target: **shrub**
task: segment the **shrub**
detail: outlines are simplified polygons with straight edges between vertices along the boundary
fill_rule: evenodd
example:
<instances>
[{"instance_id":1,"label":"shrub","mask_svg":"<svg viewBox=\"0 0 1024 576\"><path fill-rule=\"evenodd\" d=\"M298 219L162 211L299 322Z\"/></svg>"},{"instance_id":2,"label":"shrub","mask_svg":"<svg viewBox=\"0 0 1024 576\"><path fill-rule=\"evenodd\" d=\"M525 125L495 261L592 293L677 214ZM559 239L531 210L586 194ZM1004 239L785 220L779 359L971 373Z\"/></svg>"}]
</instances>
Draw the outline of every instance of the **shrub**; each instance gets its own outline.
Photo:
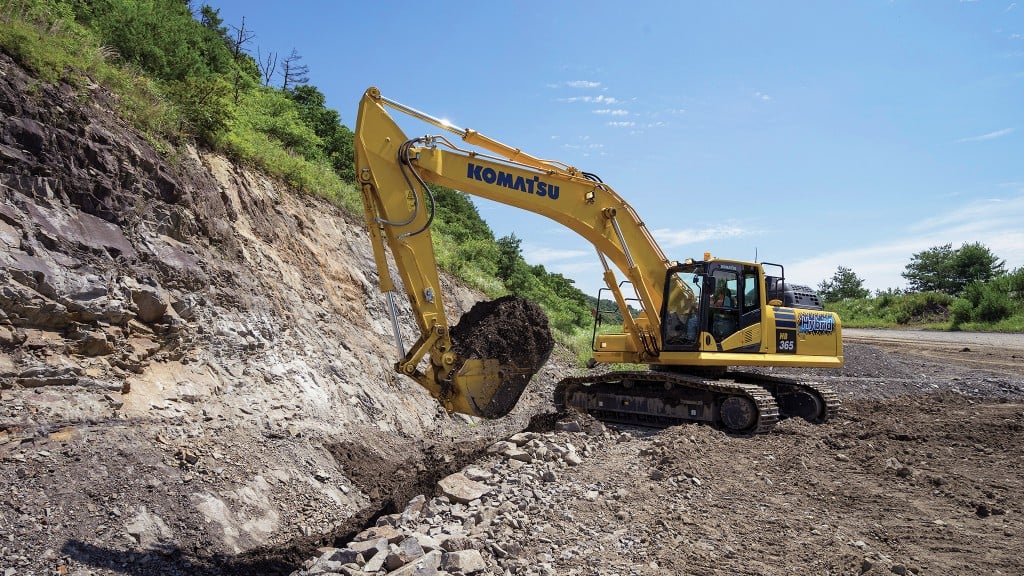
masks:
<instances>
[{"instance_id":1,"label":"shrub","mask_svg":"<svg viewBox=\"0 0 1024 576\"><path fill-rule=\"evenodd\" d=\"M945 320L948 315L948 308L953 302L953 298L948 295L934 292L919 293L909 294L900 299L896 305L892 307L892 313L897 323L902 324L938 319Z\"/></svg>"},{"instance_id":2,"label":"shrub","mask_svg":"<svg viewBox=\"0 0 1024 576\"><path fill-rule=\"evenodd\" d=\"M957 328L963 324L971 321L973 315L974 307L968 299L961 298L956 300L951 308L952 318L952 324L954 328Z\"/></svg>"},{"instance_id":3,"label":"shrub","mask_svg":"<svg viewBox=\"0 0 1024 576\"><path fill-rule=\"evenodd\" d=\"M981 300L975 309L974 314L975 321L992 322L996 322L1009 316L1011 311L1011 306L1009 297L1004 293L993 290L986 290L983 294Z\"/></svg>"}]
</instances>

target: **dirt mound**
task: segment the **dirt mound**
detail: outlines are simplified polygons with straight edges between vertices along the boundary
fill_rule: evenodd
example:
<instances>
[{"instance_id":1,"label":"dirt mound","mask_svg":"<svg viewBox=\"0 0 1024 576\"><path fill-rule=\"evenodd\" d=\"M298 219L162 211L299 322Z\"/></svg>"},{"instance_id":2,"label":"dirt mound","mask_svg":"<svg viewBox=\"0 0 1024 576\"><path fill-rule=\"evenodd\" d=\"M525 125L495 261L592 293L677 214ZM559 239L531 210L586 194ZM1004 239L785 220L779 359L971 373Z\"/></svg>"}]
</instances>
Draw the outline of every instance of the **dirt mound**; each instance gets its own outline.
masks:
<instances>
[{"instance_id":1,"label":"dirt mound","mask_svg":"<svg viewBox=\"0 0 1024 576\"><path fill-rule=\"evenodd\" d=\"M499 417L508 413L517 401L531 378L546 362L554 346L546 315L536 304L516 296L505 296L492 301L476 303L452 329L453 351L463 359L495 359L510 369L503 375L501 388L481 410L482 414L488 417Z\"/></svg>"}]
</instances>

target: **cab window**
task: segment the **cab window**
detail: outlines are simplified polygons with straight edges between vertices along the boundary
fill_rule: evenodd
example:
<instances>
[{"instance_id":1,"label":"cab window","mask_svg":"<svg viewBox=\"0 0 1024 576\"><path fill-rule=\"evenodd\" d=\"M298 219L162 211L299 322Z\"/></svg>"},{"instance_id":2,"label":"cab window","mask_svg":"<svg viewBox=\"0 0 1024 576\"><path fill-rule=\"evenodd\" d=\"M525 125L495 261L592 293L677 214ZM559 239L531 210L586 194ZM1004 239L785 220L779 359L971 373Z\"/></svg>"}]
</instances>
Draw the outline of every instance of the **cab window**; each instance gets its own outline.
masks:
<instances>
[{"instance_id":1,"label":"cab window","mask_svg":"<svg viewBox=\"0 0 1024 576\"><path fill-rule=\"evenodd\" d=\"M760 306L758 276L756 269L748 267L744 272L744 284L745 290L742 304L743 314L759 309Z\"/></svg>"}]
</instances>

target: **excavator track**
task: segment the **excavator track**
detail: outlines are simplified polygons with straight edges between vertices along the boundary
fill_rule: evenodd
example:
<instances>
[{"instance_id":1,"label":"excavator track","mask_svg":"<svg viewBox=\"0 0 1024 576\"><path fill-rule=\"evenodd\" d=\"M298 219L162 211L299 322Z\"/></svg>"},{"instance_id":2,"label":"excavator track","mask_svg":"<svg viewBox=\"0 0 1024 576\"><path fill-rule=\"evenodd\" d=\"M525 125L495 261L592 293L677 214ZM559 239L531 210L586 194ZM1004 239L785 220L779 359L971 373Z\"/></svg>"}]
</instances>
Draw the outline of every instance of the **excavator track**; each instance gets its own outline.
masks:
<instances>
[{"instance_id":1,"label":"excavator track","mask_svg":"<svg viewBox=\"0 0 1024 576\"><path fill-rule=\"evenodd\" d=\"M768 432L778 422L778 407L770 392L758 386L727 379L710 379L688 374L651 371L620 371L596 375L563 379L555 388L555 404L560 409L570 408L588 413L601 420L655 427L665 427L686 422L705 422L734 433L755 434Z\"/></svg>"},{"instance_id":2,"label":"excavator track","mask_svg":"<svg viewBox=\"0 0 1024 576\"><path fill-rule=\"evenodd\" d=\"M780 419L797 416L818 423L828 420L838 412L840 405L838 394L831 388L818 383L757 374L727 372L722 378L708 378L697 375L667 371L619 371L564 379L556 387L554 398L557 409L572 409L588 413L601 420L653 427L665 427L688 422L704 422L731 433L744 434L768 433Z\"/></svg>"}]
</instances>

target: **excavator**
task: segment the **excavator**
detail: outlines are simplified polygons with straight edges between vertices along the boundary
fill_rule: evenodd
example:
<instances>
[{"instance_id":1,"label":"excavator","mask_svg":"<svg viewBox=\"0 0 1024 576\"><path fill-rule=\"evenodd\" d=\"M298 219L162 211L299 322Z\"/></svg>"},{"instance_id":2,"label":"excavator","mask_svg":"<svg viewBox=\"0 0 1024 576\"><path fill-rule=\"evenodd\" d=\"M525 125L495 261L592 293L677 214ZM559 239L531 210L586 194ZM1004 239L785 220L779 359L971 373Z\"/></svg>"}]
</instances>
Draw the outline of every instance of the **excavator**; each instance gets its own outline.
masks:
<instances>
[{"instance_id":1,"label":"excavator","mask_svg":"<svg viewBox=\"0 0 1024 576\"><path fill-rule=\"evenodd\" d=\"M839 368L843 362L841 323L836 314L825 311L811 289L786 283L782 265L722 259L705 252L702 259L668 260L636 211L600 177L558 161L542 159L471 129L464 129L387 98L371 86L360 100L355 136L356 173L378 274L394 329L399 358L394 369L421 384L446 410L487 418L501 418L515 406L536 367L521 367L500 358L464 357L453 345L431 233L434 204L429 184L443 186L545 216L571 229L594 246L601 265L606 290L621 315L621 325L593 331L591 369L586 375L567 378L556 385L553 399L558 408L586 412L601 420L662 427L684 422L703 422L739 435L768 432L781 418L798 417L821 423L834 415L841 406L836 392L824 384L779 376L770 370L741 371L742 367ZM419 331L418 340L406 350L398 321L397 284L387 264L389 248ZM437 128L440 134L408 138L388 111L392 110ZM502 330L517 331L531 328L509 324Z\"/></svg>"}]
</instances>

